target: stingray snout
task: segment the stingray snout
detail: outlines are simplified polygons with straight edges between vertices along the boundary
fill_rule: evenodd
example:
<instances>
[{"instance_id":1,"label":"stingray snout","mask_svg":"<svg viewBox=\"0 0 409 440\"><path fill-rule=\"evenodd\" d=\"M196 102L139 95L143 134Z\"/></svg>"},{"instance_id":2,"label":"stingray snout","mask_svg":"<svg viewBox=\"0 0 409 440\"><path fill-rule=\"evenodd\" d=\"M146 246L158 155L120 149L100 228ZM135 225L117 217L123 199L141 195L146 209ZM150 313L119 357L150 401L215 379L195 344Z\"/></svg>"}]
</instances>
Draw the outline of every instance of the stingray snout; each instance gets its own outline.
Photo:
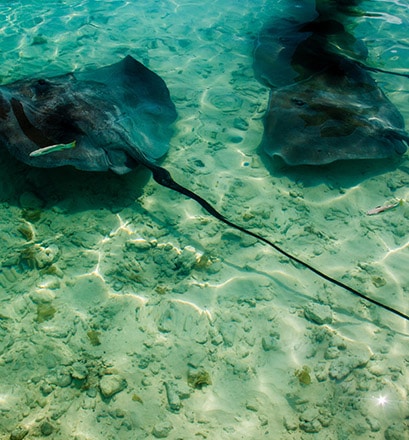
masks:
<instances>
[{"instance_id":1,"label":"stingray snout","mask_svg":"<svg viewBox=\"0 0 409 440\"><path fill-rule=\"evenodd\" d=\"M382 134L387 138L396 140L401 142L399 142L395 143L395 149L396 153L400 154L404 154L406 151L409 144L409 135L406 131L402 129L391 128L387 128L385 129L384 129Z\"/></svg>"}]
</instances>

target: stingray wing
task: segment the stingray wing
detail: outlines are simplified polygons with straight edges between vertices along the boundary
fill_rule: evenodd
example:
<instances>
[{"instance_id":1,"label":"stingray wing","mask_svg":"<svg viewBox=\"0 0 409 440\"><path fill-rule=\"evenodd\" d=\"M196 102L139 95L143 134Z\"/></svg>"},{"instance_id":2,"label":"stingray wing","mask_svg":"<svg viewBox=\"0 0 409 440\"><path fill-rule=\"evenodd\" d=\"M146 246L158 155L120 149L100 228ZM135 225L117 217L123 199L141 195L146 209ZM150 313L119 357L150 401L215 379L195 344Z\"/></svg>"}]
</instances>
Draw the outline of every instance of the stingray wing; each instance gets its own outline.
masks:
<instances>
[{"instance_id":1,"label":"stingray wing","mask_svg":"<svg viewBox=\"0 0 409 440\"><path fill-rule=\"evenodd\" d=\"M14 156L31 166L52 167L71 165L83 170L102 171L110 169L121 174L131 170L140 157L153 162L167 153L172 132L170 125L176 118L176 112L165 83L161 78L128 55L123 61L94 71L68 74L44 80L23 80L0 88L0 139ZM67 145L75 145L75 148L61 148ZM41 154L34 153L40 150Z\"/></svg>"},{"instance_id":2,"label":"stingray wing","mask_svg":"<svg viewBox=\"0 0 409 440\"><path fill-rule=\"evenodd\" d=\"M158 159L167 153L172 132L169 126L175 121L177 114L168 89L163 79L129 55L121 61L92 72L82 72L75 75L78 81L84 81L89 84L97 83L105 88L105 94L117 109L115 124L123 128L124 133L133 146L126 152L136 159L140 152L152 161Z\"/></svg>"}]
</instances>

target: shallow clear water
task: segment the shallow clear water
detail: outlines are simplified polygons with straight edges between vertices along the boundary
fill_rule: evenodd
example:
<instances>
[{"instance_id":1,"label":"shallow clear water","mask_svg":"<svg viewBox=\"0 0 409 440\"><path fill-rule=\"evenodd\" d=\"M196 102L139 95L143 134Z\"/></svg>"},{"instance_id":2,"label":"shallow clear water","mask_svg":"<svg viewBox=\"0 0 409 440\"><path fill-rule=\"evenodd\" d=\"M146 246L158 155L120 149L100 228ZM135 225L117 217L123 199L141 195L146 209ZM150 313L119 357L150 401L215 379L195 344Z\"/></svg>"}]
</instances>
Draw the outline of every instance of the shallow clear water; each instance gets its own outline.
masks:
<instances>
[{"instance_id":1,"label":"shallow clear water","mask_svg":"<svg viewBox=\"0 0 409 440\"><path fill-rule=\"evenodd\" d=\"M147 172L139 170L124 176L61 170L29 169L3 153L0 157L0 247L0 439L28 431L26 438L47 436L54 439L202 438L235 439L360 439L407 438L409 380L406 321L355 298L285 259L270 249L212 219L193 202L154 183ZM406 155L401 161L335 164L319 170L283 167L282 163L264 164L257 153L269 91L255 80L252 68L252 45L260 29L273 16L286 14L285 1L149 1L141 2L101 1L8 2L0 5L1 83L32 76L47 76L110 65L129 53L165 79L178 112L175 135L163 164L178 182L200 194L232 221L257 232L330 275L375 298L407 313L408 285L409 162ZM360 7L372 13L351 20L351 30L369 46L371 65L402 72L407 68L409 11L404 1L361 2ZM375 77L409 124L408 79L379 74ZM368 218L366 210L396 199L404 200L402 207Z\"/></svg>"}]
</instances>

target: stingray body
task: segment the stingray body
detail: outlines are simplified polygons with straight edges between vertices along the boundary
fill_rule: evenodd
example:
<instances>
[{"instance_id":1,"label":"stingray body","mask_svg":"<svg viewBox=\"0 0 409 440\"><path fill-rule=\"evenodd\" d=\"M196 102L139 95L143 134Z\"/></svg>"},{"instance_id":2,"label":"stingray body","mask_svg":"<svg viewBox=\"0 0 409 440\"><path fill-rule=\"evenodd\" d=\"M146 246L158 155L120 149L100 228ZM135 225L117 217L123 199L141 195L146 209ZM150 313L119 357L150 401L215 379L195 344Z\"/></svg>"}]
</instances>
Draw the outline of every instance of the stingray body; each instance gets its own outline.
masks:
<instances>
[{"instance_id":1,"label":"stingray body","mask_svg":"<svg viewBox=\"0 0 409 440\"><path fill-rule=\"evenodd\" d=\"M172 133L171 125L176 118L176 111L165 82L156 74L128 55L120 62L94 71L71 73L47 79L22 80L0 87L0 143L6 146L11 154L28 165L46 168L71 165L81 170L94 171L106 171L110 169L119 174L127 173L139 162L154 162L166 153Z\"/></svg>"},{"instance_id":2,"label":"stingray body","mask_svg":"<svg viewBox=\"0 0 409 440\"><path fill-rule=\"evenodd\" d=\"M306 80L275 90L271 90L268 110L264 122L265 128L262 143L262 147L267 154L281 156L288 165L308 164L313 165L327 164L338 160L363 159L378 159L401 155L407 150L404 140L409 138L404 130L404 122L400 113L373 81L367 72L351 64L351 69L348 75L325 72L317 74Z\"/></svg>"},{"instance_id":3,"label":"stingray body","mask_svg":"<svg viewBox=\"0 0 409 440\"><path fill-rule=\"evenodd\" d=\"M271 88L268 108L264 121L265 129L261 146L263 151L271 156L280 156L288 165L320 165L346 159L378 159L402 155L407 149L408 135L405 131L404 121L399 111L384 94L363 64L367 54L365 46L346 31L339 19L340 15L331 9L323 14L310 12L310 21L303 22L286 19L277 22L263 30L256 44L254 54L254 69L259 80Z\"/></svg>"}]
</instances>

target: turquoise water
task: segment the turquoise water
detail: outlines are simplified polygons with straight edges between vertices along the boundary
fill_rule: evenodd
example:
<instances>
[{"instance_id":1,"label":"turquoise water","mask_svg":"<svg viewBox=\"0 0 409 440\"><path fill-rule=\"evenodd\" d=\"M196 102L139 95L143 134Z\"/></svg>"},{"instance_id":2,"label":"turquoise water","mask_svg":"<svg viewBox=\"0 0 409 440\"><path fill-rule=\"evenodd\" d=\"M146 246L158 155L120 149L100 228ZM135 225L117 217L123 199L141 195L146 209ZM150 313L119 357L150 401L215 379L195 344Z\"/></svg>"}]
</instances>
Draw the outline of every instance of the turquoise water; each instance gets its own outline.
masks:
<instances>
[{"instance_id":1,"label":"turquoise water","mask_svg":"<svg viewBox=\"0 0 409 440\"><path fill-rule=\"evenodd\" d=\"M194 202L155 184L144 169L122 176L64 170L32 170L3 154L0 158L0 229L1 239L0 304L0 438L41 438L90 440L142 438L295 439L406 439L407 433L409 384L406 321L355 298L289 262L270 249L212 219ZM265 166L256 151L262 135L262 118L267 106L268 90L255 80L252 68L252 46L258 32L272 16L286 15L285 1L150 1L142 2L10 2L0 6L1 83L5 84L25 77L49 76L110 65L129 53L165 79L179 114L169 152L163 163L177 181L204 197L229 219L263 235L332 276L406 313L409 281L408 270L409 168L408 155L395 163L369 162L333 165L321 170L289 169L276 163ZM368 15L351 18L351 32L367 44L372 65L401 72L407 68L409 9L402 1L361 2ZM409 124L408 79L379 74L375 77ZM404 205L375 217L365 216L367 210L402 198Z\"/></svg>"}]
</instances>

